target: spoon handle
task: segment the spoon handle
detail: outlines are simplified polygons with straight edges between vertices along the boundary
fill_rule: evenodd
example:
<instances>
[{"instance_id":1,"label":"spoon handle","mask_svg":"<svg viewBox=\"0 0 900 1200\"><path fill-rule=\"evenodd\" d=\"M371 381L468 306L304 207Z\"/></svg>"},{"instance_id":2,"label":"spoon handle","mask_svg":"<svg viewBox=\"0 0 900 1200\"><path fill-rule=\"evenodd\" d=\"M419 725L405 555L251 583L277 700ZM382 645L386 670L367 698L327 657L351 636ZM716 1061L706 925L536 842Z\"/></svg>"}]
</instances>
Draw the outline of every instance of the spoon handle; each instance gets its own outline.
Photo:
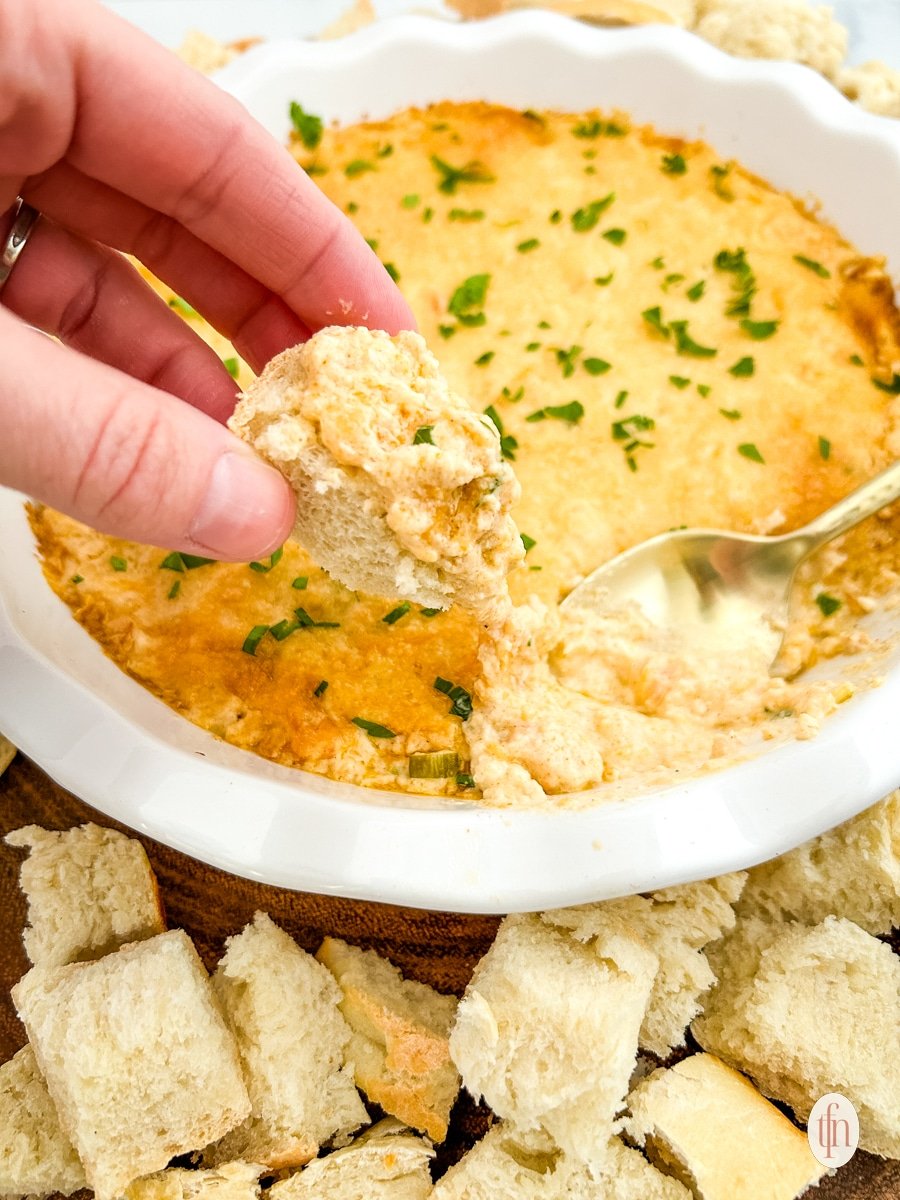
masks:
<instances>
[{"instance_id":1,"label":"spoon handle","mask_svg":"<svg viewBox=\"0 0 900 1200\"><path fill-rule=\"evenodd\" d=\"M900 461L898 461L855 490L807 524L788 536L809 542L808 552L855 526L865 518L875 513L900 497Z\"/></svg>"}]
</instances>

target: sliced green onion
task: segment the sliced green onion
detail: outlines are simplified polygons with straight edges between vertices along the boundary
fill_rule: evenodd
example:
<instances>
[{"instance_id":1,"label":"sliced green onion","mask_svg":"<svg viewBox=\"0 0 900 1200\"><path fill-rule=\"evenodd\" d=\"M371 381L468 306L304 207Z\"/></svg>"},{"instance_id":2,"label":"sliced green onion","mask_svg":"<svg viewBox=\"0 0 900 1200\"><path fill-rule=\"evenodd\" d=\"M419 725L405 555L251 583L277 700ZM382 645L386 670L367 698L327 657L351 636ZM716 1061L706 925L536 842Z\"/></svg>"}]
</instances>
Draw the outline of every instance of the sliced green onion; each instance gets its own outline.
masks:
<instances>
[{"instance_id":1,"label":"sliced green onion","mask_svg":"<svg viewBox=\"0 0 900 1200\"><path fill-rule=\"evenodd\" d=\"M420 752L409 754L409 774L411 778L426 779L437 779L448 778L457 774L459 767L459 755L454 751L445 750L432 752Z\"/></svg>"}]
</instances>

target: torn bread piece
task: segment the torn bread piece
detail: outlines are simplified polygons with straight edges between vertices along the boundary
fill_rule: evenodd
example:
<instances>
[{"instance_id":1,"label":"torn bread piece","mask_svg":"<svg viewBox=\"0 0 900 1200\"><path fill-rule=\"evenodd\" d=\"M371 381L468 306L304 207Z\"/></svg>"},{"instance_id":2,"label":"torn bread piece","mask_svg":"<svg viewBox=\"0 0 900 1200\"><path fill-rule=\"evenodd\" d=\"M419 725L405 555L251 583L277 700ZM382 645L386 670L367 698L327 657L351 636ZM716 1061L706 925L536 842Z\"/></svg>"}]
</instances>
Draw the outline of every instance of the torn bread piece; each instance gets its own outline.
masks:
<instances>
[{"instance_id":1,"label":"torn bread piece","mask_svg":"<svg viewBox=\"0 0 900 1200\"><path fill-rule=\"evenodd\" d=\"M506 1122L497 1124L438 1181L429 1200L592 1200L690 1200L690 1193L678 1182L660 1173L638 1152L615 1138L609 1143L606 1170L595 1176L583 1165L564 1155L546 1134L523 1134Z\"/></svg>"},{"instance_id":2,"label":"torn bread piece","mask_svg":"<svg viewBox=\"0 0 900 1200\"><path fill-rule=\"evenodd\" d=\"M829 79L834 78L846 57L849 31L834 17L831 7L823 5L813 5L804 0L699 0L699 17L693 32L722 50L735 56L796 62L809 66Z\"/></svg>"},{"instance_id":3,"label":"torn bread piece","mask_svg":"<svg viewBox=\"0 0 900 1200\"><path fill-rule=\"evenodd\" d=\"M846 97L872 113L891 118L900 118L900 71L876 59L857 66L845 68L839 71L835 80L836 84Z\"/></svg>"},{"instance_id":4,"label":"torn bread piece","mask_svg":"<svg viewBox=\"0 0 900 1200\"><path fill-rule=\"evenodd\" d=\"M83 1166L71 1142L62 1129L57 1112L30 1045L25 1045L12 1059L0 1066L0 1196L37 1196L58 1193L69 1195L87 1186Z\"/></svg>"},{"instance_id":5,"label":"torn bread piece","mask_svg":"<svg viewBox=\"0 0 900 1200\"><path fill-rule=\"evenodd\" d=\"M332 975L265 914L258 912L242 932L227 940L225 953L210 982L237 1042L253 1110L244 1124L204 1151L204 1164L212 1165L240 1157L258 1162L273 1170L302 1165L315 1157L321 1145L344 1138L370 1120L354 1084L352 1064L345 1065L345 1052L352 1033L339 1008L342 994Z\"/></svg>"},{"instance_id":6,"label":"torn bread piece","mask_svg":"<svg viewBox=\"0 0 900 1200\"><path fill-rule=\"evenodd\" d=\"M260 1200L259 1178L265 1169L259 1164L236 1161L210 1169L191 1169L171 1168L136 1180L125 1189L122 1200Z\"/></svg>"},{"instance_id":7,"label":"torn bread piece","mask_svg":"<svg viewBox=\"0 0 900 1200\"><path fill-rule=\"evenodd\" d=\"M739 895L747 873L739 872L703 882L676 886L643 896L639 895L542 913L542 920L555 927L569 930L580 942L590 942L607 931L630 928L657 956L660 962L639 1036L640 1048L662 1058L685 1043L686 1028L701 1009L700 998L716 980L703 949L735 926L733 903Z\"/></svg>"},{"instance_id":8,"label":"torn bread piece","mask_svg":"<svg viewBox=\"0 0 900 1200\"><path fill-rule=\"evenodd\" d=\"M374 951L357 948L341 940L327 936L315 956L332 972L344 995L339 1008L353 1031L345 1056L353 1063L357 1087L387 1112L439 1142L446 1137L450 1110L461 1086L458 1073L449 1056L449 1032L457 1007L456 997L441 994L425 984L403 978L398 969Z\"/></svg>"},{"instance_id":9,"label":"torn bread piece","mask_svg":"<svg viewBox=\"0 0 900 1200\"><path fill-rule=\"evenodd\" d=\"M888 1157L900 1157L900 960L888 946L846 919L831 917L813 927L795 923L769 923L753 917L740 920L734 932L708 951L718 982L704 1004L704 1013L692 1023L692 1032L700 1045L752 1078L764 1094L789 1105L799 1119L806 1120L815 1102L825 1093L840 1092L853 1103L859 1115L861 1148Z\"/></svg>"},{"instance_id":10,"label":"torn bread piece","mask_svg":"<svg viewBox=\"0 0 900 1200\"><path fill-rule=\"evenodd\" d=\"M11 991L58 1114L60 1123L82 1160L86 1178L99 1200L115 1200L135 1178L164 1168L174 1156L194 1150L221 1136L245 1118L251 1109L235 1045L216 1004L204 968L188 936L178 929L123 948L97 961L53 967L35 966Z\"/></svg>"},{"instance_id":11,"label":"torn bread piece","mask_svg":"<svg viewBox=\"0 0 900 1200\"><path fill-rule=\"evenodd\" d=\"M443 609L455 602L476 612L491 611L498 598L507 596L506 575L524 558L524 548L509 511L521 491L509 465L502 456L500 434L491 420L474 412L463 399L451 393L422 337L412 332L390 335L360 327L332 326L274 358L240 398L228 426L289 480L298 498L294 537L322 567L350 588Z\"/></svg>"},{"instance_id":12,"label":"torn bread piece","mask_svg":"<svg viewBox=\"0 0 900 1200\"><path fill-rule=\"evenodd\" d=\"M4 774L7 768L9 767L16 755L17 749L13 743L7 738L0 733L0 775Z\"/></svg>"},{"instance_id":13,"label":"torn bread piece","mask_svg":"<svg viewBox=\"0 0 900 1200\"><path fill-rule=\"evenodd\" d=\"M753 916L777 920L798 920L811 925L837 913L873 934L885 934L900 923L900 790L848 821L781 856L751 869L737 908L738 917Z\"/></svg>"},{"instance_id":14,"label":"torn bread piece","mask_svg":"<svg viewBox=\"0 0 900 1200\"><path fill-rule=\"evenodd\" d=\"M710 1054L696 1054L667 1069L657 1070L636 1087L629 1097L630 1118L625 1126L630 1137L647 1150L650 1159L682 1180L700 1200L795 1200L826 1173L812 1154L806 1136L758 1092L746 1078Z\"/></svg>"},{"instance_id":15,"label":"torn bread piece","mask_svg":"<svg viewBox=\"0 0 900 1200\"><path fill-rule=\"evenodd\" d=\"M515 916L504 919L491 948L478 964L460 1005L450 1040L451 1055L470 1094L484 1098L498 1116L510 1120L525 1133L543 1129L561 1149L596 1172L607 1167L609 1142L620 1126L619 1117L636 1058L639 1031L657 969L657 956L631 933L605 930L589 947L551 928L536 916Z\"/></svg>"},{"instance_id":16,"label":"torn bread piece","mask_svg":"<svg viewBox=\"0 0 900 1200\"><path fill-rule=\"evenodd\" d=\"M20 885L28 900L28 926L23 935L26 952L34 965L51 966L98 958L124 944L158 935L165 930L165 919L156 879L141 843L117 831L88 823L60 833L30 825L10 832L5 839L7 845L30 850L20 869Z\"/></svg>"},{"instance_id":17,"label":"torn bread piece","mask_svg":"<svg viewBox=\"0 0 900 1200\"><path fill-rule=\"evenodd\" d=\"M399 1122L388 1119L378 1123L348 1146L317 1159L304 1169L273 1185L268 1194L274 1200L377 1200L424 1200L431 1196L432 1186L429 1164L434 1152L428 1142L414 1135Z\"/></svg>"}]
</instances>

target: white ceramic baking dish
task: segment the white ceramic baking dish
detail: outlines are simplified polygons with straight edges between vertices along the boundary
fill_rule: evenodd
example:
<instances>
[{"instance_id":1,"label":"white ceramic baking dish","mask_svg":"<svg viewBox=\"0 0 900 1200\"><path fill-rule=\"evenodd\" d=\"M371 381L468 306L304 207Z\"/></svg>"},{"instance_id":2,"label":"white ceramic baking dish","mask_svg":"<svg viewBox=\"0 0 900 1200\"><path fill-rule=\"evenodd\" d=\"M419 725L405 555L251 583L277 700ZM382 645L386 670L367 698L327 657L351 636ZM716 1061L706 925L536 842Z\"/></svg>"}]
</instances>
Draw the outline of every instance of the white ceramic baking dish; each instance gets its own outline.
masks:
<instances>
[{"instance_id":1,"label":"white ceramic baking dish","mask_svg":"<svg viewBox=\"0 0 900 1200\"><path fill-rule=\"evenodd\" d=\"M884 684L847 702L813 741L778 746L714 774L619 801L603 798L575 812L503 811L357 788L278 767L216 740L174 714L111 664L44 583L18 494L0 494L5 549L0 561L0 727L53 777L95 807L142 833L237 874L297 889L448 910L494 912L542 908L629 893L736 869L775 855L857 812L900 783L900 749L895 716L900 702L900 652L886 655ZM665 28L602 31L543 13L527 13L464 26L411 17L388 21L336 43L279 42L258 46L218 77L281 141L287 136L289 100L338 121L384 116L401 107L444 99L484 99L522 107L621 108L666 133L702 137L778 186L821 203L822 212L865 252L886 254L895 276L900 275L900 125L858 112L823 80L803 68L732 60L685 33ZM894 635L898 618L886 613L874 617L879 633Z\"/></svg>"}]
</instances>

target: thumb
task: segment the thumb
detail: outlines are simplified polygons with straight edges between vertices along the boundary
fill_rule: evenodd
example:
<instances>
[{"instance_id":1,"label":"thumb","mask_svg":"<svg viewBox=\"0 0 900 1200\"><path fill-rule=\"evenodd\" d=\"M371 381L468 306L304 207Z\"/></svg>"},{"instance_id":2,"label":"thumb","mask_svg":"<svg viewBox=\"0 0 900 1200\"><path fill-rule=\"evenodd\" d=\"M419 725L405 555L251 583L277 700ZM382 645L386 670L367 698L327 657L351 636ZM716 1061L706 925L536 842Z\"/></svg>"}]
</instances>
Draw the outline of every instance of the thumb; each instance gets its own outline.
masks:
<instances>
[{"instance_id":1,"label":"thumb","mask_svg":"<svg viewBox=\"0 0 900 1200\"><path fill-rule=\"evenodd\" d=\"M53 506L99 530L136 541L227 560L248 561L269 554L284 542L293 525L294 500L286 481L218 422L178 399L56 343L0 309L0 341L4 346L3 372L0 376L0 419L4 433L0 448L0 481Z\"/></svg>"}]
</instances>

